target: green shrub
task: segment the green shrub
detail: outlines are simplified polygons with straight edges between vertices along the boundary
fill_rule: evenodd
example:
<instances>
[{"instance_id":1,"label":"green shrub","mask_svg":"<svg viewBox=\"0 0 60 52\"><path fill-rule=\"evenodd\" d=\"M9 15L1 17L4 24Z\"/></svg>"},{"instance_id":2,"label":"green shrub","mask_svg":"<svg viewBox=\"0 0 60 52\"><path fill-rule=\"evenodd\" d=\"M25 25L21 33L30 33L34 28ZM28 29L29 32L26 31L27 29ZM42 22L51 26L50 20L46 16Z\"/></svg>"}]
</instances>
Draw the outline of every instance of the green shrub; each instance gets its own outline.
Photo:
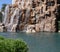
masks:
<instances>
[{"instance_id":1,"label":"green shrub","mask_svg":"<svg viewBox=\"0 0 60 52\"><path fill-rule=\"evenodd\" d=\"M1 37L0 38L0 52L27 52L28 50L27 44L22 40L18 40L8 39Z\"/></svg>"}]
</instances>

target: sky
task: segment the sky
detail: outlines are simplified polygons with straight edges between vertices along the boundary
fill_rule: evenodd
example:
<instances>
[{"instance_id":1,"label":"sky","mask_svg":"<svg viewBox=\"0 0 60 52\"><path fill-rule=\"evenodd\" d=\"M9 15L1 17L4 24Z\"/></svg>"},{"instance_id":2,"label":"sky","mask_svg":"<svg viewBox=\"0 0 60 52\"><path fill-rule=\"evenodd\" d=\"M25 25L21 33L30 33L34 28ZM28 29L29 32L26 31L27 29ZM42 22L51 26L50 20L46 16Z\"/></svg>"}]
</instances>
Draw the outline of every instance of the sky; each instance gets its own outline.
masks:
<instances>
[{"instance_id":1,"label":"sky","mask_svg":"<svg viewBox=\"0 0 60 52\"><path fill-rule=\"evenodd\" d=\"M2 4L11 4L12 2L12 0L0 0L0 10L2 6Z\"/></svg>"}]
</instances>

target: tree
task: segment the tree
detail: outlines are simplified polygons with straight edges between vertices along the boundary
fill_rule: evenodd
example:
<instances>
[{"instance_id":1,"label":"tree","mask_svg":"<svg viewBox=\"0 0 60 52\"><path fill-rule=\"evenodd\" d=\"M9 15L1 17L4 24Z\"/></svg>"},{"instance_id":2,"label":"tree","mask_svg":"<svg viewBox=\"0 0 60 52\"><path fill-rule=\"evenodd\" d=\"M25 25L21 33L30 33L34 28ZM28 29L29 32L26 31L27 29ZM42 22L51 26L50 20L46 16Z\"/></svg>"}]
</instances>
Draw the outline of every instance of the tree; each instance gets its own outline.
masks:
<instances>
[{"instance_id":1,"label":"tree","mask_svg":"<svg viewBox=\"0 0 60 52\"><path fill-rule=\"evenodd\" d=\"M2 22L2 16L3 16L1 12L0 13L0 22Z\"/></svg>"},{"instance_id":2,"label":"tree","mask_svg":"<svg viewBox=\"0 0 60 52\"><path fill-rule=\"evenodd\" d=\"M4 11L7 4L2 4L2 6L1 10Z\"/></svg>"},{"instance_id":3,"label":"tree","mask_svg":"<svg viewBox=\"0 0 60 52\"><path fill-rule=\"evenodd\" d=\"M2 4L2 7L0 13L0 22L2 22L3 16L3 14L5 10L5 8L7 4ZM3 13L2 14L2 12L3 12Z\"/></svg>"}]
</instances>

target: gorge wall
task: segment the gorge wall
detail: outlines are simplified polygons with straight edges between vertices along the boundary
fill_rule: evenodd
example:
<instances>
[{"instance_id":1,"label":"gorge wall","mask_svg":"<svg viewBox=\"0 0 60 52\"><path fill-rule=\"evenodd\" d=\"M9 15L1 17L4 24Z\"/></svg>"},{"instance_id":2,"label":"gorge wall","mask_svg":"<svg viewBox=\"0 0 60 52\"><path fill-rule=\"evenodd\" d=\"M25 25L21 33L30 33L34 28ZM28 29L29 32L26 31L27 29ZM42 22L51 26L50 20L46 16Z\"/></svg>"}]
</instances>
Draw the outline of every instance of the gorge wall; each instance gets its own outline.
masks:
<instances>
[{"instance_id":1,"label":"gorge wall","mask_svg":"<svg viewBox=\"0 0 60 52\"><path fill-rule=\"evenodd\" d=\"M5 26L7 30L7 31L12 32L20 31L29 32L38 32L42 31L51 32L55 32L56 30L56 20L57 16L56 18L57 10L58 3L57 5L57 0L12 0L12 4L11 5L7 5L5 9L5 17L3 23Z\"/></svg>"}]
</instances>

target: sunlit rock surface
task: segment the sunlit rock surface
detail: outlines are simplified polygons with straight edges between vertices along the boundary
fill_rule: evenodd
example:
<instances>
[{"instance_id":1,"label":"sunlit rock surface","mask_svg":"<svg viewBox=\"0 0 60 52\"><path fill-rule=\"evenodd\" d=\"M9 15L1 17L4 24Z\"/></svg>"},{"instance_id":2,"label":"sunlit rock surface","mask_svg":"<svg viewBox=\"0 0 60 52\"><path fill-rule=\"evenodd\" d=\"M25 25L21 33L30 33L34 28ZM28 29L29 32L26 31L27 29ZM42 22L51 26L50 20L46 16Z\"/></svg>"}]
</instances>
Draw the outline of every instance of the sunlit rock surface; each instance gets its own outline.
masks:
<instances>
[{"instance_id":1,"label":"sunlit rock surface","mask_svg":"<svg viewBox=\"0 0 60 52\"><path fill-rule=\"evenodd\" d=\"M32 32L37 32L44 31L51 32L55 32L56 30L55 24L56 20L57 7L58 3L57 5L57 0L12 0L12 4L11 5L7 5L5 9L5 17L3 22L5 26L7 29L7 31L12 32L19 31Z\"/></svg>"},{"instance_id":2,"label":"sunlit rock surface","mask_svg":"<svg viewBox=\"0 0 60 52\"><path fill-rule=\"evenodd\" d=\"M4 24L2 23L0 23L0 32L6 32L7 30Z\"/></svg>"}]
</instances>

